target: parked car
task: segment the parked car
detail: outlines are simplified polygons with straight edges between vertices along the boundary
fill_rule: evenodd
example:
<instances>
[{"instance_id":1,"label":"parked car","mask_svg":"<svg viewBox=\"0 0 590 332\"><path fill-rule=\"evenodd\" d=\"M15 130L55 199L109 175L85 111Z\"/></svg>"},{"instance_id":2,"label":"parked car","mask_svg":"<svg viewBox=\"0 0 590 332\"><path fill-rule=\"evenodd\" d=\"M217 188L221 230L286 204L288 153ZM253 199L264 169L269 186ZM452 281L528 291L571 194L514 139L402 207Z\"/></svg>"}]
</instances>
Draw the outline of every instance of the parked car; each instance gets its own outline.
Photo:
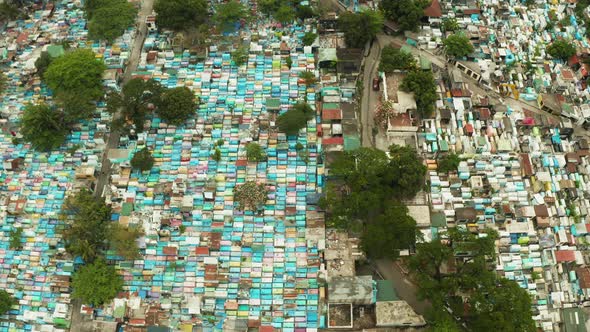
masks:
<instances>
[{"instance_id":1,"label":"parked car","mask_svg":"<svg viewBox=\"0 0 590 332\"><path fill-rule=\"evenodd\" d=\"M374 78L373 81L373 90L375 91L379 91L380 87L380 85L379 87L380 82L379 78Z\"/></svg>"}]
</instances>

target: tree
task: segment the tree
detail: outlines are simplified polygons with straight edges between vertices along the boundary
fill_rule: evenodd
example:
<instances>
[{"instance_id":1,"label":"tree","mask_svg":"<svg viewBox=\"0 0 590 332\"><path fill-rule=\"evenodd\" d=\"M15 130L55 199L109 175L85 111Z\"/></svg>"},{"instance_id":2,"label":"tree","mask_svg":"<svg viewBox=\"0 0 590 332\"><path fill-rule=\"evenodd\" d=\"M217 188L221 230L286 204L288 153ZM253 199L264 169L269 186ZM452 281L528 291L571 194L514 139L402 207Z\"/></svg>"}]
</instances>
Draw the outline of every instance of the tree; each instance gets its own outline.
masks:
<instances>
[{"instance_id":1,"label":"tree","mask_svg":"<svg viewBox=\"0 0 590 332\"><path fill-rule=\"evenodd\" d=\"M132 25L137 14L137 11L133 4L125 0L108 0L106 3L92 12L91 17L88 23L88 35L90 39L99 40L105 40L109 42L113 42L117 38L121 36L130 25Z\"/></svg>"},{"instance_id":2,"label":"tree","mask_svg":"<svg viewBox=\"0 0 590 332\"><path fill-rule=\"evenodd\" d=\"M306 32L302 38L302 41L305 46L311 46L317 38L317 34L316 34L312 32Z\"/></svg>"},{"instance_id":3,"label":"tree","mask_svg":"<svg viewBox=\"0 0 590 332\"><path fill-rule=\"evenodd\" d=\"M366 10L359 13L353 13L347 12L339 16L338 21L338 25L344 33L345 41L346 45L351 48L364 48L366 43L374 39L377 33L382 30L383 22L383 17L379 11Z\"/></svg>"},{"instance_id":4,"label":"tree","mask_svg":"<svg viewBox=\"0 0 590 332\"><path fill-rule=\"evenodd\" d=\"M266 157L262 148L259 144L252 142L251 142L246 145L246 154L248 161L258 162L263 161Z\"/></svg>"},{"instance_id":5,"label":"tree","mask_svg":"<svg viewBox=\"0 0 590 332\"><path fill-rule=\"evenodd\" d=\"M277 124L280 131L292 136L293 135L297 135L300 129L306 127L307 123L313 116L313 111L310 106L306 103L298 103L294 105L293 104L292 108L285 113L279 116L277 120Z\"/></svg>"},{"instance_id":6,"label":"tree","mask_svg":"<svg viewBox=\"0 0 590 332\"><path fill-rule=\"evenodd\" d=\"M238 204L239 210L257 210L266 201L268 194L264 184L258 184L252 181L248 181L243 184L235 187L234 192L234 199Z\"/></svg>"},{"instance_id":7,"label":"tree","mask_svg":"<svg viewBox=\"0 0 590 332\"><path fill-rule=\"evenodd\" d=\"M102 254L102 250L106 247L106 240L109 234L109 225L111 213L111 209L105 204L104 200L95 198L92 192L82 189L74 195L68 197L62 206L62 217L66 222L64 229L62 231L62 237L65 242L66 251L76 256L80 256L85 262L91 262Z\"/></svg>"},{"instance_id":8,"label":"tree","mask_svg":"<svg viewBox=\"0 0 590 332\"><path fill-rule=\"evenodd\" d=\"M415 149L409 146L399 146L394 144L389 147L390 163L389 171L386 175L386 181L391 181L392 188L395 188L394 196L398 199L411 199L423 188L426 171L426 167L417 153Z\"/></svg>"},{"instance_id":9,"label":"tree","mask_svg":"<svg viewBox=\"0 0 590 332\"><path fill-rule=\"evenodd\" d=\"M318 15L314 8L308 5L297 5L295 9L296 17L301 20L317 17Z\"/></svg>"},{"instance_id":10,"label":"tree","mask_svg":"<svg viewBox=\"0 0 590 332\"><path fill-rule=\"evenodd\" d=\"M0 21L8 21L15 20L21 16L22 16L21 13L16 5L3 2L4 3L0 3Z\"/></svg>"},{"instance_id":11,"label":"tree","mask_svg":"<svg viewBox=\"0 0 590 332\"><path fill-rule=\"evenodd\" d=\"M554 58L559 59L565 61L571 57L576 54L576 45L571 42L567 40L563 39L559 39L550 44L546 49L547 53Z\"/></svg>"},{"instance_id":12,"label":"tree","mask_svg":"<svg viewBox=\"0 0 590 332\"><path fill-rule=\"evenodd\" d=\"M157 14L157 24L162 28L179 31L205 23L208 15L208 2L205 0L155 0L154 9Z\"/></svg>"},{"instance_id":13,"label":"tree","mask_svg":"<svg viewBox=\"0 0 590 332\"><path fill-rule=\"evenodd\" d=\"M380 3L380 8L383 12L385 17L397 23L402 30L407 31L416 31L420 24L420 20L424 15L423 9L429 5L431 1L403 0L385 0Z\"/></svg>"},{"instance_id":14,"label":"tree","mask_svg":"<svg viewBox=\"0 0 590 332\"><path fill-rule=\"evenodd\" d=\"M456 172L461 160L460 159L456 154L454 154L453 152L442 157L438 162L438 172L441 173L447 173L452 172Z\"/></svg>"},{"instance_id":15,"label":"tree","mask_svg":"<svg viewBox=\"0 0 590 332\"><path fill-rule=\"evenodd\" d=\"M156 81L152 79L146 80L139 78L134 78L127 82L123 87L121 93L112 90L108 95L107 100L107 111L113 114L121 111L121 117L115 120L115 127L121 127L125 129L129 129L129 122L132 122L137 132L143 132L144 128L144 123L146 119L160 102L161 95L164 88Z\"/></svg>"},{"instance_id":16,"label":"tree","mask_svg":"<svg viewBox=\"0 0 590 332\"><path fill-rule=\"evenodd\" d=\"M214 161L219 162L221 159L221 150L217 147L215 147L214 152L211 156Z\"/></svg>"},{"instance_id":17,"label":"tree","mask_svg":"<svg viewBox=\"0 0 590 332\"><path fill-rule=\"evenodd\" d=\"M116 251L118 255L128 260L133 260L141 257L138 246L137 241L138 238L144 235L144 233L142 229L138 227L125 227L118 224L113 224L110 230L111 234L109 238L111 243L112 248Z\"/></svg>"},{"instance_id":18,"label":"tree","mask_svg":"<svg viewBox=\"0 0 590 332\"><path fill-rule=\"evenodd\" d=\"M150 152L147 147L145 147L141 150L136 152L131 160L131 165L134 169L138 169L142 171L146 171L150 170L153 166L155 160Z\"/></svg>"},{"instance_id":19,"label":"tree","mask_svg":"<svg viewBox=\"0 0 590 332\"><path fill-rule=\"evenodd\" d=\"M10 243L9 244L9 248L15 250L21 248L21 244L22 228L18 227L13 229L12 229L9 234Z\"/></svg>"},{"instance_id":20,"label":"tree","mask_svg":"<svg viewBox=\"0 0 590 332\"><path fill-rule=\"evenodd\" d=\"M1 291L0 289L0 315L4 315L5 314L10 310L12 306L18 304L17 300L10 295L9 293L2 289Z\"/></svg>"},{"instance_id":21,"label":"tree","mask_svg":"<svg viewBox=\"0 0 590 332\"><path fill-rule=\"evenodd\" d=\"M383 130L387 129L390 119L395 116L396 112L394 106L393 100L388 100L380 105L375 112L374 120L375 124L379 126Z\"/></svg>"},{"instance_id":22,"label":"tree","mask_svg":"<svg viewBox=\"0 0 590 332\"><path fill-rule=\"evenodd\" d=\"M416 101L418 114L422 117L427 118L433 114L435 108L435 104L438 98L436 91L436 83L433 75L431 71L414 70L409 72L403 79L400 89L407 92L412 92Z\"/></svg>"},{"instance_id":23,"label":"tree","mask_svg":"<svg viewBox=\"0 0 590 332\"><path fill-rule=\"evenodd\" d=\"M123 279L117 273L113 267L108 265L102 260L98 260L91 264L83 266L73 275L72 286L73 290L72 295L75 298L80 299L85 303L95 306L99 306L110 301L115 298L118 293L122 291L123 283Z\"/></svg>"},{"instance_id":24,"label":"tree","mask_svg":"<svg viewBox=\"0 0 590 332\"><path fill-rule=\"evenodd\" d=\"M461 58L473 52L474 48L469 39L465 35L461 34L452 34L446 38L443 42L447 54L453 57L457 57Z\"/></svg>"},{"instance_id":25,"label":"tree","mask_svg":"<svg viewBox=\"0 0 590 332\"><path fill-rule=\"evenodd\" d=\"M448 18L443 20L443 27L444 31L449 31L453 32L459 30L460 28L458 22L456 18Z\"/></svg>"},{"instance_id":26,"label":"tree","mask_svg":"<svg viewBox=\"0 0 590 332\"><path fill-rule=\"evenodd\" d=\"M292 61L291 57L288 57L286 60L286 64L289 69L291 69L292 65Z\"/></svg>"},{"instance_id":27,"label":"tree","mask_svg":"<svg viewBox=\"0 0 590 332\"><path fill-rule=\"evenodd\" d=\"M521 331L532 332L537 331L534 320L532 318L532 305L530 297L527 291L521 287L514 281L503 278L497 278L496 284L486 285L472 293L469 303L471 308L468 323L472 331L482 331L487 329L492 326L499 331Z\"/></svg>"},{"instance_id":28,"label":"tree","mask_svg":"<svg viewBox=\"0 0 590 332\"><path fill-rule=\"evenodd\" d=\"M361 240L361 244L368 257L373 258L389 258L394 259L398 257L400 250L413 248L420 233L416 227L416 222L408 213L407 207L399 203L395 203L387 206L383 214L377 216L373 222L368 223L364 230Z\"/></svg>"},{"instance_id":29,"label":"tree","mask_svg":"<svg viewBox=\"0 0 590 332\"><path fill-rule=\"evenodd\" d=\"M52 89L55 94L57 99L65 106L65 118L67 122L88 118L93 109L88 107L92 101L101 98L103 95L102 75L106 67L104 63L96 59L95 54L89 49L77 49L53 60L45 72L44 77L46 84Z\"/></svg>"},{"instance_id":30,"label":"tree","mask_svg":"<svg viewBox=\"0 0 590 332\"><path fill-rule=\"evenodd\" d=\"M0 94L1 94L5 91L7 86L8 86L8 80L5 74L4 73L0 73Z\"/></svg>"},{"instance_id":31,"label":"tree","mask_svg":"<svg viewBox=\"0 0 590 332\"><path fill-rule=\"evenodd\" d=\"M174 125L180 125L190 117L195 111L196 105L193 92L186 87L179 87L165 90L162 94L160 103L158 107L158 113L163 120L168 123Z\"/></svg>"},{"instance_id":32,"label":"tree","mask_svg":"<svg viewBox=\"0 0 590 332\"><path fill-rule=\"evenodd\" d=\"M316 83L317 81L317 79L314 73L310 71L303 71L299 73L298 77L302 80L306 87L308 87Z\"/></svg>"},{"instance_id":33,"label":"tree","mask_svg":"<svg viewBox=\"0 0 590 332\"><path fill-rule=\"evenodd\" d=\"M248 60L249 54L248 56L249 51L246 47L242 46L239 46L235 51L231 53L231 57L237 67L239 67L247 62Z\"/></svg>"},{"instance_id":34,"label":"tree","mask_svg":"<svg viewBox=\"0 0 590 332\"><path fill-rule=\"evenodd\" d=\"M216 23L218 27L221 31L233 31L236 23L243 19L247 19L248 15L245 7L239 1L235 0L231 0L216 7L216 11L213 17L213 19Z\"/></svg>"},{"instance_id":35,"label":"tree","mask_svg":"<svg viewBox=\"0 0 590 332\"><path fill-rule=\"evenodd\" d=\"M275 20L285 25L291 23L295 18L295 13L293 10L293 8L287 5L281 5L272 16L276 19Z\"/></svg>"},{"instance_id":36,"label":"tree","mask_svg":"<svg viewBox=\"0 0 590 332\"><path fill-rule=\"evenodd\" d=\"M51 57L47 51L43 51L39 57L35 62L35 66L39 77L42 78L45 72L51 63L52 62L52 58Z\"/></svg>"},{"instance_id":37,"label":"tree","mask_svg":"<svg viewBox=\"0 0 590 332\"><path fill-rule=\"evenodd\" d=\"M379 66L379 70L388 74L392 73L396 70L409 70L414 69L418 66L416 60L412 54L410 53L391 46L385 46L382 50L380 62Z\"/></svg>"},{"instance_id":38,"label":"tree","mask_svg":"<svg viewBox=\"0 0 590 332\"><path fill-rule=\"evenodd\" d=\"M49 151L57 148L64 143L68 132L63 123L63 113L59 111L51 109L47 104L41 104L37 105L29 104L25 107L21 120L20 127L20 131L25 141L30 142L33 148L40 151Z\"/></svg>"}]
</instances>

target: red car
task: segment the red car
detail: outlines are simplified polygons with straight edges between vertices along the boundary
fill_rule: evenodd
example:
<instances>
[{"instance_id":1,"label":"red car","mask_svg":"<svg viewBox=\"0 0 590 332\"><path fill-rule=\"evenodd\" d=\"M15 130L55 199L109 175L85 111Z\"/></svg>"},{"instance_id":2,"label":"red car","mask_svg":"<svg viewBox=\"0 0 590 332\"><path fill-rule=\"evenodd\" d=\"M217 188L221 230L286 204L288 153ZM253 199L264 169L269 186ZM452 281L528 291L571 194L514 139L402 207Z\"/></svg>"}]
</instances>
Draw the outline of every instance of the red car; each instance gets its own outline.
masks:
<instances>
[{"instance_id":1,"label":"red car","mask_svg":"<svg viewBox=\"0 0 590 332\"><path fill-rule=\"evenodd\" d=\"M375 91L379 91L380 89L380 85L379 87L380 82L379 78L374 78L373 80L373 84L372 84L374 92Z\"/></svg>"}]
</instances>

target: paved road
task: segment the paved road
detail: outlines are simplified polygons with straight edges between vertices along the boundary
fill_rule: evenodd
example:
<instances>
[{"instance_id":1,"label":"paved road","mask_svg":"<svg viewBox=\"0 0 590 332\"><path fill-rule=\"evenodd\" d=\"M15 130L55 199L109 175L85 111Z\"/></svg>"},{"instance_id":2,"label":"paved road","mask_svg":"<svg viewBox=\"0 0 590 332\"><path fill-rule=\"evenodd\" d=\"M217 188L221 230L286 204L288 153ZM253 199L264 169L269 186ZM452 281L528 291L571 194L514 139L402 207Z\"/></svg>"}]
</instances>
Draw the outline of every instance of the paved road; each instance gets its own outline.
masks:
<instances>
[{"instance_id":1,"label":"paved road","mask_svg":"<svg viewBox=\"0 0 590 332\"><path fill-rule=\"evenodd\" d=\"M365 147L373 147L375 145L372 134L374 123L373 119L376 106L377 108L378 92L372 90L372 82L373 78L377 77L377 71L381 50L381 45L378 39L372 45L369 55L365 59L363 78L364 89L362 98L360 124L361 126L361 145Z\"/></svg>"},{"instance_id":2,"label":"paved road","mask_svg":"<svg viewBox=\"0 0 590 332\"><path fill-rule=\"evenodd\" d=\"M137 20L139 24L138 33L134 39L134 42L131 55L128 63L125 69L121 85L123 85L130 80L134 71L136 71L140 58L142 48L147 34L146 17L152 13L154 0L143 0L141 9L138 16ZM109 135L102 159L102 167L96 183L95 192L95 197L101 197L104 192L104 187L108 185L111 171L111 164L107 156L109 150L118 148L120 139L120 133L116 131L112 131ZM120 114L118 113L113 115L113 119L121 115Z\"/></svg>"},{"instance_id":3,"label":"paved road","mask_svg":"<svg viewBox=\"0 0 590 332\"><path fill-rule=\"evenodd\" d=\"M387 259L380 259L375 261L375 266L384 279L392 280L392 284L399 298L404 300L413 308L415 312L421 315L424 315L430 307L430 303L421 300L417 298L417 286L410 281L397 263Z\"/></svg>"}]
</instances>

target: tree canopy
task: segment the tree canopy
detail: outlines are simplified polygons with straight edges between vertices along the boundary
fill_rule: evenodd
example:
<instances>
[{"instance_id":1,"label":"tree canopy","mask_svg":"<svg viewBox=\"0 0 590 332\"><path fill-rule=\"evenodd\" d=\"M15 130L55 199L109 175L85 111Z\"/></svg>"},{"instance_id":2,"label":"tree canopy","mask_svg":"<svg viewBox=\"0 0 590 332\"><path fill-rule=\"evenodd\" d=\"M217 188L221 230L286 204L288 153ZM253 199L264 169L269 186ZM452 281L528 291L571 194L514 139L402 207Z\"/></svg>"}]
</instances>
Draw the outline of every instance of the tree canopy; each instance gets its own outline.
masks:
<instances>
[{"instance_id":1,"label":"tree canopy","mask_svg":"<svg viewBox=\"0 0 590 332\"><path fill-rule=\"evenodd\" d=\"M469 39L469 38L462 34L452 34L446 38L443 42L447 55L454 57L458 57L460 58L472 53L474 50L474 48Z\"/></svg>"},{"instance_id":2,"label":"tree canopy","mask_svg":"<svg viewBox=\"0 0 590 332\"><path fill-rule=\"evenodd\" d=\"M389 157L385 152L372 148L362 148L345 152L331 164L330 173L336 184L328 187L326 197L322 200L322 205L329 210L328 222L331 226L349 229L358 230L360 220L366 224L372 223L384 212L386 207L396 201L413 198L423 186L426 168L413 148L391 145L389 153Z\"/></svg>"},{"instance_id":3,"label":"tree canopy","mask_svg":"<svg viewBox=\"0 0 590 332\"><path fill-rule=\"evenodd\" d=\"M66 122L73 122L90 117L93 111L92 102L102 97L104 93L102 82L102 76L106 67L104 63L96 59L95 54L89 49L76 49L65 54L53 60L45 72L43 77L46 83L54 92L57 100L64 106Z\"/></svg>"},{"instance_id":4,"label":"tree canopy","mask_svg":"<svg viewBox=\"0 0 590 332\"><path fill-rule=\"evenodd\" d=\"M91 264L83 266L73 275L72 286L73 290L72 297L80 299L86 304L90 304L94 306L99 306L110 301L115 298L118 293L122 291L123 283L123 279L117 273L113 267L108 265L102 260L98 260Z\"/></svg>"},{"instance_id":5,"label":"tree canopy","mask_svg":"<svg viewBox=\"0 0 590 332\"><path fill-rule=\"evenodd\" d=\"M420 24L420 20L424 15L424 9L430 4L431 0L383 0L380 4L380 8L383 12L385 17L397 23L402 30L407 31L416 31Z\"/></svg>"},{"instance_id":6,"label":"tree canopy","mask_svg":"<svg viewBox=\"0 0 590 332\"><path fill-rule=\"evenodd\" d=\"M418 295L431 301L435 310L433 325L447 325L448 318L443 309L446 304L457 303L453 313L464 318L469 330L478 331L490 326L496 327L503 331L535 331L531 310L531 301L528 293L514 282L500 277L493 271L493 263L495 255L495 244L498 234L489 228L477 235L472 233L465 228L451 228L431 242L417 244L417 254L410 257L409 264L410 269L415 275L419 290ZM459 294L467 297L466 303L470 309L465 311ZM447 269L449 262L455 266L454 270ZM440 238L446 238L445 243Z\"/></svg>"},{"instance_id":7,"label":"tree canopy","mask_svg":"<svg viewBox=\"0 0 590 332\"><path fill-rule=\"evenodd\" d=\"M63 122L63 113L57 110L52 109L46 104L39 104L37 105L30 104L26 105L21 119L20 130L24 140L31 143L32 147L36 150L41 151L49 151L57 148L62 145L65 141L68 131Z\"/></svg>"},{"instance_id":8,"label":"tree canopy","mask_svg":"<svg viewBox=\"0 0 590 332\"><path fill-rule=\"evenodd\" d=\"M264 184L259 184L250 180L245 183L235 187L234 192L234 199L238 204L239 210L256 210L262 206L265 202L268 196L268 192L266 189Z\"/></svg>"},{"instance_id":9,"label":"tree canopy","mask_svg":"<svg viewBox=\"0 0 590 332\"><path fill-rule=\"evenodd\" d=\"M236 66L239 67L246 63L247 63L249 55L249 51L247 47L243 46L239 46L235 51L231 53L231 58Z\"/></svg>"},{"instance_id":10,"label":"tree canopy","mask_svg":"<svg viewBox=\"0 0 590 332\"><path fill-rule=\"evenodd\" d=\"M380 11L365 10L359 13L352 13L348 12L341 14L338 18L338 27L344 32L345 42L348 47L353 48L364 48L366 43L374 39L378 32L382 30L383 24L383 17Z\"/></svg>"},{"instance_id":11,"label":"tree canopy","mask_svg":"<svg viewBox=\"0 0 590 332\"><path fill-rule=\"evenodd\" d=\"M283 23L290 23L296 18L303 20L309 18L315 17L317 14L313 7L305 5L299 5L295 2L291 1L275 0L262 0L257 2L258 11L266 15L273 16L276 21Z\"/></svg>"},{"instance_id":12,"label":"tree canopy","mask_svg":"<svg viewBox=\"0 0 590 332\"><path fill-rule=\"evenodd\" d=\"M263 161L264 161L265 157L266 157L264 151L260 145L254 142L251 142L246 145L246 154L248 161L258 162Z\"/></svg>"},{"instance_id":13,"label":"tree canopy","mask_svg":"<svg viewBox=\"0 0 590 332\"><path fill-rule=\"evenodd\" d=\"M548 46L547 46L546 50L549 55L556 59L560 59L564 61L568 60L571 57L576 54L576 45L571 42L567 40L563 39L558 39Z\"/></svg>"},{"instance_id":14,"label":"tree canopy","mask_svg":"<svg viewBox=\"0 0 590 332\"><path fill-rule=\"evenodd\" d=\"M113 114L121 111L121 117L114 120L114 126L128 130L129 128L129 122L132 122L137 132L143 132L144 128L144 123L147 117L152 113L156 106L160 104L160 99L161 95L164 90L160 83L152 79L146 80L139 78L134 78L127 82L123 87L121 93L112 90L108 95L107 100L107 111Z\"/></svg>"},{"instance_id":15,"label":"tree canopy","mask_svg":"<svg viewBox=\"0 0 590 332\"><path fill-rule=\"evenodd\" d=\"M161 95L161 100L158 111L159 116L166 122L173 125L179 125L183 123L195 113L196 105L194 95L192 91L186 87L179 87L165 90Z\"/></svg>"},{"instance_id":16,"label":"tree canopy","mask_svg":"<svg viewBox=\"0 0 590 332\"><path fill-rule=\"evenodd\" d=\"M141 150L137 151L134 155L131 160L131 165L134 169L138 169L142 171L146 171L150 170L153 166L155 161L151 153L146 146Z\"/></svg>"},{"instance_id":17,"label":"tree canopy","mask_svg":"<svg viewBox=\"0 0 590 332\"><path fill-rule=\"evenodd\" d=\"M111 247L116 250L117 254L125 259L130 260L136 259L141 257L137 243L137 239L144 234L143 230L138 227L125 227L118 224L114 223L111 228L111 234L110 239Z\"/></svg>"},{"instance_id":18,"label":"tree canopy","mask_svg":"<svg viewBox=\"0 0 590 332\"><path fill-rule=\"evenodd\" d=\"M243 19L248 19L248 13L245 6L237 0L231 0L223 4L218 5L215 9L215 13L213 19L216 23L218 27L221 31L233 31L236 23Z\"/></svg>"},{"instance_id":19,"label":"tree canopy","mask_svg":"<svg viewBox=\"0 0 590 332\"><path fill-rule=\"evenodd\" d=\"M369 258L398 258L400 250L414 248L416 239L420 234L416 227L416 222L408 213L407 207L398 203L388 204L383 213L376 217L374 221L367 224L361 238L361 246Z\"/></svg>"},{"instance_id":20,"label":"tree canopy","mask_svg":"<svg viewBox=\"0 0 590 332\"><path fill-rule=\"evenodd\" d=\"M187 29L191 27L198 26L206 21L208 14L208 1L204 0L155 0L154 9L157 14L157 23L159 27L172 30L179 31Z\"/></svg>"},{"instance_id":21,"label":"tree canopy","mask_svg":"<svg viewBox=\"0 0 590 332\"><path fill-rule=\"evenodd\" d=\"M283 4L274 12L273 16L275 20L283 24L287 24L291 22L295 19L295 13L292 7L291 7L287 5Z\"/></svg>"},{"instance_id":22,"label":"tree canopy","mask_svg":"<svg viewBox=\"0 0 590 332\"><path fill-rule=\"evenodd\" d=\"M456 172L460 163L460 159L456 154L452 153L451 153L444 156L438 160L438 171L439 173L443 173Z\"/></svg>"},{"instance_id":23,"label":"tree canopy","mask_svg":"<svg viewBox=\"0 0 590 332\"><path fill-rule=\"evenodd\" d=\"M0 315L6 314L11 308L14 305L18 303L16 299L12 297L9 293L2 289L1 291L0 289Z\"/></svg>"},{"instance_id":24,"label":"tree canopy","mask_svg":"<svg viewBox=\"0 0 590 332\"><path fill-rule=\"evenodd\" d=\"M97 6L86 13L89 19L88 26L88 34L90 39L99 40L104 40L111 42L122 35L125 31L135 20L137 13L137 9L129 2L125 0L94 0L92 6Z\"/></svg>"},{"instance_id":25,"label":"tree canopy","mask_svg":"<svg viewBox=\"0 0 590 332\"><path fill-rule=\"evenodd\" d=\"M416 59L414 57L411 53L402 50L391 46L385 46L382 50L380 62L378 70L389 74L396 70L408 70L415 69L417 65Z\"/></svg>"},{"instance_id":26,"label":"tree canopy","mask_svg":"<svg viewBox=\"0 0 590 332\"><path fill-rule=\"evenodd\" d=\"M443 27L444 31L449 31L453 32L459 30L460 27L456 18L448 18L443 20Z\"/></svg>"},{"instance_id":27,"label":"tree canopy","mask_svg":"<svg viewBox=\"0 0 590 332\"><path fill-rule=\"evenodd\" d=\"M306 86L310 86L316 83L317 83L317 79L314 73L310 71L303 71L298 74L299 79L303 80L303 82Z\"/></svg>"},{"instance_id":28,"label":"tree canopy","mask_svg":"<svg viewBox=\"0 0 590 332\"><path fill-rule=\"evenodd\" d=\"M421 117L426 118L431 117L435 109L435 104L438 98L436 91L436 83L433 75L431 71L413 70L408 73L403 79L400 89L407 92L412 92L416 101L417 109L418 112Z\"/></svg>"},{"instance_id":29,"label":"tree canopy","mask_svg":"<svg viewBox=\"0 0 590 332\"><path fill-rule=\"evenodd\" d=\"M277 120L277 124L280 131L292 136L298 134L300 129L305 128L307 124L307 121L313 117L313 111L310 106L306 103L297 103L290 108L287 112L279 116Z\"/></svg>"},{"instance_id":30,"label":"tree canopy","mask_svg":"<svg viewBox=\"0 0 590 332\"><path fill-rule=\"evenodd\" d=\"M101 255L106 246L106 241L109 235L111 209L105 204L104 200L100 200L95 198L92 192L83 189L74 195L68 197L65 201L62 207L62 217L66 222L65 227L62 232L62 236L65 242L66 251L76 256L80 256L85 262L91 262Z\"/></svg>"},{"instance_id":31,"label":"tree canopy","mask_svg":"<svg viewBox=\"0 0 590 332\"><path fill-rule=\"evenodd\" d=\"M317 34L316 34L312 32L306 32L302 38L302 41L305 46L311 46L317 38Z\"/></svg>"},{"instance_id":32,"label":"tree canopy","mask_svg":"<svg viewBox=\"0 0 590 332\"><path fill-rule=\"evenodd\" d=\"M5 90L8 84L8 80L5 74L4 73L0 73L0 94L2 94Z\"/></svg>"},{"instance_id":33,"label":"tree canopy","mask_svg":"<svg viewBox=\"0 0 590 332\"><path fill-rule=\"evenodd\" d=\"M39 57L35 62L35 66L38 74L40 78L43 78L43 76L45 72L51 63L52 62L52 58L51 57L47 51L43 51Z\"/></svg>"}]
</instances>

